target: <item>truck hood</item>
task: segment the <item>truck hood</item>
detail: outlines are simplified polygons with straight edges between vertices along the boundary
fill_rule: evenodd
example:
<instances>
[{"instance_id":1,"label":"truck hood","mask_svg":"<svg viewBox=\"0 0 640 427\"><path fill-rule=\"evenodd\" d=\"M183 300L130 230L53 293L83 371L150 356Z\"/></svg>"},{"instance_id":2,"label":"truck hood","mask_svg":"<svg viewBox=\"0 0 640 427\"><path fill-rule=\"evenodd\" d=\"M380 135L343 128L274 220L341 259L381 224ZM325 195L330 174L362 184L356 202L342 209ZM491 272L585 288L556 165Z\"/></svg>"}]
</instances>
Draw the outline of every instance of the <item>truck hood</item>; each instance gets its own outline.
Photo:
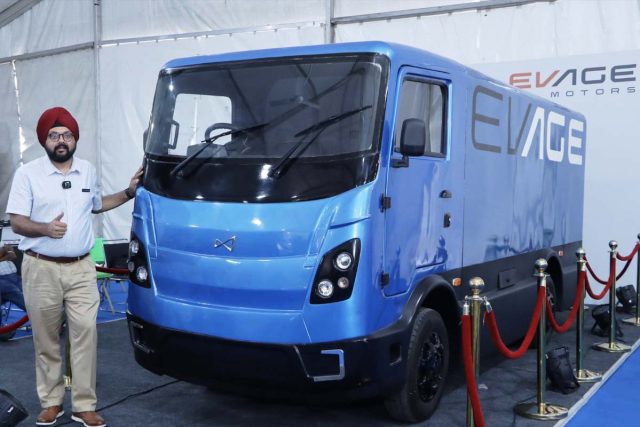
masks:
<instances>
[{"instance_id":1,"label":"truck hood","mask_svg":"<svg viewBox=\"0 0 640 427\"><path fill-rule=\"evenodd\" d=\"M152 233L158 250L167 250L211 257L232 259L253 258L264 259L318 255L328 229L359 221L369 216L369 201L370 191L360 191L356 189L335 197L315 201L265 204L201 202L176 200L150 194L149 201L154 220Z\"/></svg>"}]
</instances>

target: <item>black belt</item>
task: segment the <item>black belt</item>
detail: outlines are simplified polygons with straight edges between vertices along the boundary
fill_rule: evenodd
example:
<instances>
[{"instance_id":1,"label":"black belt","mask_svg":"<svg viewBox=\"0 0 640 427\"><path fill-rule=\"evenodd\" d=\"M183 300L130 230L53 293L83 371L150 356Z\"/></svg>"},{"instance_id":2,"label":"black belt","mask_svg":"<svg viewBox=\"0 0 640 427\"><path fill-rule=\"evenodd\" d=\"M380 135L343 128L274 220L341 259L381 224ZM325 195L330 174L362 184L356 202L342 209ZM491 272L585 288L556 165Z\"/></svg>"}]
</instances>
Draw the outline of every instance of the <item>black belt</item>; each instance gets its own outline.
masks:
<instances>
[{"instance_id":1,"label":"black belt","mask_svg":"<svg viewBox=\"0 0 640 427\"><path fill-rule=\"evenodd\" d=\"M25 253L33 257L47 261L58 263L62 263L64 264L71 263L79 261L83 259L89 255L89 253L84 254L80 256L70 257L53 257L37 253L31 250L26 250Z\"/></svg>"}]
</instances>

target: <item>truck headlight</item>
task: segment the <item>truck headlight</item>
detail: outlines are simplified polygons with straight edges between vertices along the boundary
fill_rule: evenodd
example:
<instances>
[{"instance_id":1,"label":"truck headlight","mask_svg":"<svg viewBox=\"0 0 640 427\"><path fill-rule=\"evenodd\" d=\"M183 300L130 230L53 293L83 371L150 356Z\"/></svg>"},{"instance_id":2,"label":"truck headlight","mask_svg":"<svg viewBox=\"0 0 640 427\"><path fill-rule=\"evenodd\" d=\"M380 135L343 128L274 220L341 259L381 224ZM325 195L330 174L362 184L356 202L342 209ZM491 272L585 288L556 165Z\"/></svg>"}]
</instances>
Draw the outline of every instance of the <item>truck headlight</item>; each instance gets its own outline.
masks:
<instances>
[{"instance_id":1,"label":"truck headlight","mask_svg":"<svg viewBox=\"0 0 640 427\"><path fill-rule=\"evenodd\" d=\"M132 256L137 255L139 251L140 248L139 241L135 239L132 239L129 244L129 255Z\"/></svg>"},{"instance_id":2,"label":"truck headlight","mask_svg":"<svg viewBox=\"0 0 640 427\"><path fill-rule=\"evenodd\" d=\"M345 289L349 287L349 279L345 277L340 277L337 282L337 286L341 289Z\"/></svg>"},{"instance_id":3,"label":"truck headlight","mask_svg":"<svg viewBox=\"0 0 640 427\"><path fill-rule=\"evenodd\" d=\"M333 295L334 289L334 287L332 283L328 280L323 280L318 284L317 289L317 294L322 298L329 298Z\"/></svg>"},{"instance_id":4,"label":"truck headlight","mask_svg":"<svg viewBox=\"0 0 640 427\"><path fill-rule=\"evenodd\" d=\"M127 268L129 272L129 278L132 283L146 288L150 288L150 278L145 247L141 240L132 232L129 245L129 256L127 262Z\"/></svg>"},{"instance_id":5,"label":"truck headlight","mask_svg":"<svg viewBox=\"0 0 640 427\"><path fill-rule=\"evenodd\" d=\"M354 238L343 243L337 246L325 253L318 267L314 280L310 300L310 304L320 304L331 303L349 299L353 291L359 259L361 244L360 239Z\"/></svg>"},{"instance_id":6,"label":"truck headlight","mask_svg":"<svg viewBox=\"0 0 640 427\"><path fill-rule=\"evenodd\" d=\"M148 278L148 274L147 269L143 266L141 266L137 268L136 271L135 276L136 274L136 279L141 282L145 282Z\"/></svg>"},{"instance_id":7,"label":"truck headlight","mask_svg":"<svg viewBox=\"0 0 640 427\"><path fill-rule=\"evenodd\" d=\"M351 266L353 262L352 255L346 252L340 252L335 259L335 264L336 268L342 271L344 271L348 270Z\"/></svg>"}]
</instances>

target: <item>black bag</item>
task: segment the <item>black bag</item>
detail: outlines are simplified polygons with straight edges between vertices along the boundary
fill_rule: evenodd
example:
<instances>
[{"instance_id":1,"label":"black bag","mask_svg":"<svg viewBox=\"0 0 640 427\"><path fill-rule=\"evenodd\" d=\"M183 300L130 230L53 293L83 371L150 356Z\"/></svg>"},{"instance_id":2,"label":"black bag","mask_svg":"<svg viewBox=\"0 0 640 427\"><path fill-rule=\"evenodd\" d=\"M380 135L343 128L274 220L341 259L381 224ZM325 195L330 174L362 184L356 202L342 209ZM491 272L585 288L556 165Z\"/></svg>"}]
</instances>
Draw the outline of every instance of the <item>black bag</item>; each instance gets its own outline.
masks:
<instances>
[{"instance_id":1,"label":"black bag","mask_svg":"<svg viewBox=\"0 0 640 427\"><path fill-rule=\"evenodd\" d=\"M594 325L592 326L591 333L598 336L603 337L608 337L610 328L610 312L608 304L604 304L596 307L592 310L591 314L595 321ZM621 322L617 318L616 321L615 338L621 338L624 336L621 327Z\"/></svg>"},{"instance_id":2,"label":"black bag","mask_svg":"<svg viewBox=\"0 0 640 427\"><path fill-rule=\"evenodd\" d=\"M546 352L545 356L546 360L546 371L547 377L551 382L552 388L566 394L576 391L580 386L574 374L569 355L569 348L566 346L561 346Z\"/></svg>"},{"instance_id":3,"label":"black bag","mask_svg":"<svg viewBox=\"0 0 640 427\"><path fill-rule=\"evenodd\" d=\"M618 299L618 302L622 304L623 310L627 313L631 313L636 306L637 302L637 294L635 289L633 285L629 284L630 285L623 286L616 288L616 295Z\"/></svg>"},{"instance_id":4,"label":"black bag","mask_svg":"<svg viewBox=\"0 0 640 427\"><path fill-rule=\"evenodd\" d=\"M18 400L5 390L0 389L0 427L14 427L23 420L27 418L28 414L26 410Z\"/></svg>"}]
</instances>

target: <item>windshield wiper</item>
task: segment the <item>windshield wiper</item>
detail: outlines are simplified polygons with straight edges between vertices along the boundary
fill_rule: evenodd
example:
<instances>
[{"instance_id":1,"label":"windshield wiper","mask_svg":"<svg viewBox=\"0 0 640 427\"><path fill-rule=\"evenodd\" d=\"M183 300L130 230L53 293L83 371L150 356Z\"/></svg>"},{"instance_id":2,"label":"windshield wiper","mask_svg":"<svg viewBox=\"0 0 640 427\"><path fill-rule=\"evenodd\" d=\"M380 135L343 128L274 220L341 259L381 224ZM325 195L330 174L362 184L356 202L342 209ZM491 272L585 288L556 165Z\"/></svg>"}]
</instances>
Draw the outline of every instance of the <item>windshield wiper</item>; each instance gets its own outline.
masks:
<instances>
[{"instance_id":1,"label":"windshield wiper","mask_svg":"<svg viewBox=\"0 0 640 427\"><path fill-rule=\"evenodd\" d=\"M299 149L299 153L304 152L321 134L325 130L332 125L372 107L372 105L368 105L363 107L332 116L306 128L296 133L293 137L298 137L306 135L312 132L317 131L313 138L306 140L302 138L291 147L278 161L269 171L268 176L271 177L278 178L281 174L287 164L297 158L292 155Z\"/></svg>"},{"instance_id":2,"label":"windshield wiper","mask_svg":"<svg viewBox=\"0 0 640 427\"><path fill-rule=\"evenodd\" d=\"M241 133L248 133L263 127L269 123L263 123L240 129L232 130L215 135L200 142L203 143L201 147L178 164L171 170L169 176L174 177L178 174L189 164L201 153L214 142L218 139L224 136L232 136Z\"/></svg>"}]
</instances>

